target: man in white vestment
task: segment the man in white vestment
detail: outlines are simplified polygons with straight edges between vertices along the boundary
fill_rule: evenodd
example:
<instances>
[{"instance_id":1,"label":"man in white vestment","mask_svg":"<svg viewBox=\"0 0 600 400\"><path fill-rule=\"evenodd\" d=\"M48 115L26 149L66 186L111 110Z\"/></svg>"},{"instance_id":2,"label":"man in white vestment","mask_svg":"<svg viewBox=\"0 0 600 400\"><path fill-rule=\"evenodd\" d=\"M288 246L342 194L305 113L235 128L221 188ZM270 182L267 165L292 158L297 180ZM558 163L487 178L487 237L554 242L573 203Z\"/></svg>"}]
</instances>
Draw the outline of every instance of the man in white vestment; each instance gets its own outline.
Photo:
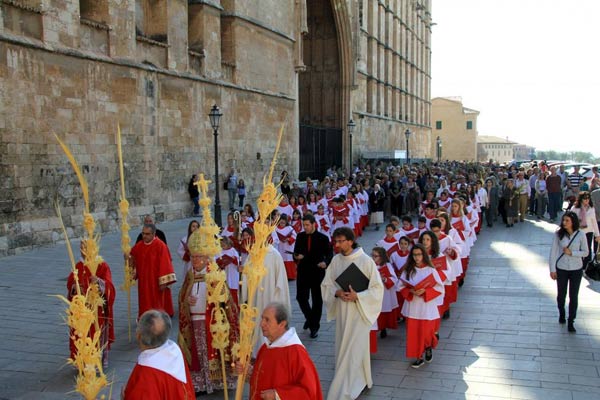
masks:
<instances>
[{"instance_id":1,"label":"man in white vestment","mask_svg":"<svg viewBox=\"0 0 600 400\"><path fill-rule=\"evenodd\" d=\"M334 244L340 252L332 260L326 271L325 277L321 285L322 295L327 312L327 320L336 320L336 336L335 340L336 352L336 361L335 374L328 393L327 400L352 400L357 398L365 387L371 388L373 384L371 373L369 342L370 331L381 310L383 298L384 288L380 275L374 262L356 243L353 231L345 227L335 229L333 234ZM370 281L367 289L358 293L351 288L345 292L335 281L353 262Z\"/></svg>"},{"instance_id":2,"label":"man in white vestment","mask_svg":"<svg viewBox=\"0 0 600 400\"><path fill-rule=\"evenodd\" d=\"M285 305L291 314L291 305L287 275L282 257L273 245L269 245L269 249L264 261L264 265L267 271L262 281L260 286L263 290L257 290L255 297L255 305L258 310L262 310L269 304L275 302ZM264 342L259 321L257 321L255 328L256 343L254 347L253 356L255 356L258 350ZM242 295L242 299L241 303L247 302L248 298L247 293L246 276L243 274L243 281L241 285ZM247 264L244 268L248 267Z\"/></svg>"}]
</instances>

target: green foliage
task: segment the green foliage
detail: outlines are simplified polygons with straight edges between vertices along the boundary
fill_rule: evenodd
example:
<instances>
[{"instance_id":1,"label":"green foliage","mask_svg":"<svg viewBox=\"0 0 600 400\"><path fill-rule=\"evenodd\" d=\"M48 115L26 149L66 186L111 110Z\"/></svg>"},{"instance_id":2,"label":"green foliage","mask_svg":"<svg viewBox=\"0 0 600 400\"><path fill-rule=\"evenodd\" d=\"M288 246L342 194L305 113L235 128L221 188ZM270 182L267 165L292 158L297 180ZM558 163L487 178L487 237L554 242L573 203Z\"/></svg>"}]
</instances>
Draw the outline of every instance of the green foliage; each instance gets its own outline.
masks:
<instances>
[{"instance_id":1,"label":"green foliage","mask_svg":"<svg viewBox=\"0 0 600 400\"><path fill-rule=\"evenodd\" d=\"M537 150L535 157L536 159L551 160L555 160L581 162L595 164L600 164L600 157L595 157L592 153L588 152L577 151L571 152L560 152L553 150Z\"/></svg>"}]
</instances>

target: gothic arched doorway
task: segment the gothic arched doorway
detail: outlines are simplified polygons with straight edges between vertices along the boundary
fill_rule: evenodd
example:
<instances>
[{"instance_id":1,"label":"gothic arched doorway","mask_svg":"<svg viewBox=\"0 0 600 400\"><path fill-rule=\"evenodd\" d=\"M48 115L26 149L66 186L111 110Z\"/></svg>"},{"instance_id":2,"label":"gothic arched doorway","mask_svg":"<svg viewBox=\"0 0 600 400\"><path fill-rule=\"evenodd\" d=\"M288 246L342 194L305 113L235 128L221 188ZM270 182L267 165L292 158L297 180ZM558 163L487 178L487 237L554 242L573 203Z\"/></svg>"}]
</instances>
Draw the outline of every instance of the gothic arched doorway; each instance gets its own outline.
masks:
<instances>
[{"instance_id":1,"label":"gothic arched doorway","mask_svg":"<svg viewBox=\"0 0 600 400\"><path fill-rule=\"evenodd\" d=\"M307 70L299 75L299 152L299 176L301 180L309 176L321 180L331 165L341 166L343 161L343 119L344 115L342 97L342 70L340 61L339 40L331 0L307 0L307 21L308 31L303 40L303 60Z\"/></svg>"}]
</instances>

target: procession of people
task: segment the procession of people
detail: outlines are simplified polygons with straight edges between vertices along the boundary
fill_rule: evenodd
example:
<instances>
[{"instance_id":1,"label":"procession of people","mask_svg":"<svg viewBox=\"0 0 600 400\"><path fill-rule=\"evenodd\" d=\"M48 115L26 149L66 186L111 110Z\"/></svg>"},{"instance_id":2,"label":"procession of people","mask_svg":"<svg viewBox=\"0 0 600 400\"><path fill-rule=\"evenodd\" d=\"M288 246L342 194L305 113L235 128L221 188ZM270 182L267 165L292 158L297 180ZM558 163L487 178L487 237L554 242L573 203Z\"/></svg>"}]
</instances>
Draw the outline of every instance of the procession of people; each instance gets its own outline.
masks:
<instances>
[{"instance_id":1,"label":"procession of people","mask_svg":"<svg viewBox=\"0 0 600 400\"><path fill-rule=\"evenodd\" d=\"M178 275L163 233L157 229L151 216L147 214L137 243L131 250L130 261L138 281L138 340L143 353L122 395L127 399L148 398L144 386L147 365L169 375L164 384L173 386L165 392L174 398L189 398L191 387L197 395L225 389L219 354L213 349L210 328L213 310L207 301L206 272L213 260L225 272L229 298L225 307L233 338L239 331L239 307L249 301L243 273L254 238L254 222L265 217L275 229L269 240L265 262L267 272L255 303L260 314L255 327L256 343L249 378L252 399L355 399L373 384L370 361L379 340L403 340L412 369L433 362L442 320L450 318L452 305L459 300L459 290L467 278L470 253L483 226L489 229L502 220L508 228L523 222L528 215L554 223L562 208L562 199L552 199L558 180L560 190L572 188L569 177L559 178L554 167L543 171L536 165L527 170L491 164L444 163L403 165L367 164L348 173L331 168L322 180L290 185L287 173L281 176L282 203L268 216L256 215L251 205L239 203L242 209L236 212L233 192L230 198L231 210L221 231L221 253L212 260L201 250L198 220L192 220L178 246L182 274ZM296 284L296 300L304 318L303 330L309 330L309 339L318 340L324 306L327 320L335 320L335 372L327 396L322 393L317 370L293 327L289 326L292 309L289 286ZM566 243L580 225L571 222L581 217L584 229L577 257L590 257L583 247L600 241L598 226L589 192L581 191L568 216L570 225L559 238ZM92 282L99 284L107 301L101 311L105 366L108 362L108 350L114 341L112 308L115 292L107 264ZM560 323L564 322L566 285L578 288L581 277L560 272L560 249L554 246L550 277L558 279ZM373 249L361 248L357 240L368 230L378 231L383 223L385 230ZM178 310L179 330L177 343L166 340L171 326L164 321L175 316ZM577 305L576 295L569 300L569 332L576 332L573 326ZM234 388L239 366L226 369L228 388ZM170 288L179 279L183 281L174 307ZM231 348L226 353L228 363L236 363ZM230 186L238 180L233 170L228 177ZM600 190L600 180L595 180L593 190ZM390 334L403 326L405 333ZM80 283L87 284L85 275L79 276ZM193 215L199 217L199 209L194 206ZM85 274L83 263L77 269ZM197 201L197 192L189 194Z\"/></svg>"}]
</instances>

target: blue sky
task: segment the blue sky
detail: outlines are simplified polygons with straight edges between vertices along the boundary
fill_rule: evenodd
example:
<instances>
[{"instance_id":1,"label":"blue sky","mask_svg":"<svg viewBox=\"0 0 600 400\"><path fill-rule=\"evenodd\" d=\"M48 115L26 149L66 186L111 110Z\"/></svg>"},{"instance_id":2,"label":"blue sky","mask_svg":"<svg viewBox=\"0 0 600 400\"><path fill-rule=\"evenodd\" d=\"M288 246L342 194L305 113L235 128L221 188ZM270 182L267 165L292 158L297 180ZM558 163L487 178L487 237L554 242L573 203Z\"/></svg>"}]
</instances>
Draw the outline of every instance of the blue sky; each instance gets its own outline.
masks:
<instances>
[{"instance_id":1,"label":"blue sky","mask_svg":"<svg viewBox=\"0 0 600 400\"><path fill-rule=\"evenodd\" d=\"M478 134L503 137L544 150L575 151L588 151L600 157L600 50L600 0L433 0L432 17L435 24L432 28L432 97L462 96L464 106L479 110Z\"/></svg>"}]
</instances>

